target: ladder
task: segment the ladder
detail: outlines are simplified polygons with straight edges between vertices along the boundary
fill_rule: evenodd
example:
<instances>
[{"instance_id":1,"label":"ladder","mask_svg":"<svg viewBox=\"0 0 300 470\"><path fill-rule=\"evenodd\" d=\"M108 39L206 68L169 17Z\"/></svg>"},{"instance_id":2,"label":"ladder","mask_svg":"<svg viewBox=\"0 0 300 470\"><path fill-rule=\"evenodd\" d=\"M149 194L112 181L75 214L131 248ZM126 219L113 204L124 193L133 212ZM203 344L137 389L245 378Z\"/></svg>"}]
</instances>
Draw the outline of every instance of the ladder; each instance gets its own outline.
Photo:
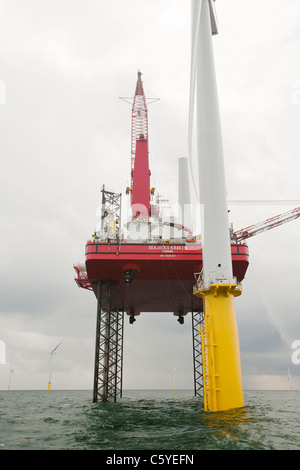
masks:
<instances>
[{"instance_id":1,"label":"ladder","mask_svg":"<svg viewBox=\"0 0 300 470\"><path fill-rule=\"evenodd\" d=\"M216 377L214 351L215 346L213 337L212 321L207 314L205 318L205 308L203 312L192 312L193 344L194 377L194 391L195 397L199 397L203 398L205 412L208 409L216 409L217 397Z\"/></svg>"}]
</instances>

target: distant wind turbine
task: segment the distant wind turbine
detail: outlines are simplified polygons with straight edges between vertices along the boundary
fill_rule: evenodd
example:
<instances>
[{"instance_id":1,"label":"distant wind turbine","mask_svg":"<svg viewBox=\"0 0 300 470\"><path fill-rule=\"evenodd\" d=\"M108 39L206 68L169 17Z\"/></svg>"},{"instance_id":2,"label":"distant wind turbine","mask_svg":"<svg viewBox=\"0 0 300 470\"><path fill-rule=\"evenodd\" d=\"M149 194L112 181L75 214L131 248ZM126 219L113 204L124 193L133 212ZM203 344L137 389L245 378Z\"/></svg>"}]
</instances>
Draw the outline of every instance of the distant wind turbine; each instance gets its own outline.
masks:
<instances>
[{"instance_id":1,"label":"distant wind turbine","mask_svg":"<svg viewBox=\"0 0 300 470\"><path fill-rule=\"evenodd\" d=\"M288 369L288 381L291 381L291 376L289 368ZM290 389L293 390L292 384L291 382Z\"/></svg>"},{"instance_id":2,"label":"distant wind turbine","mask_svg":"<svg viewBox=\"0 0 300 470\"><path fill-rule=\"evenodd\" d=\"M14 369L11 368L11 363L10 365L9 378L8 391L10 390L11 384L11 375L14 374L15 376Z\"/></svg>"},{"instance_id":3,"label":"distant wind turbine","mask_svg":"<svg viewBox=\"0 0 300 470\"><path fill-rule=\"evenodd\" d=\"M173 387L175 391L176 387L176 385L175 381L176 383L176 378L177 364L176 364L173 371Z\"/></svg>"},{"instance_id":4,"label":"distant wind turbine","mask_svg":"<svg viewBox=\"0 0 300 470\"><path fill-rule=\"evenodd\" d=\"M51 389L51 383L52 367L52 358L56 351L63 341L63 340L48 354L50 354L49 367L49 374L48 391L52 390Z\"/></svg>"}]
</instances>

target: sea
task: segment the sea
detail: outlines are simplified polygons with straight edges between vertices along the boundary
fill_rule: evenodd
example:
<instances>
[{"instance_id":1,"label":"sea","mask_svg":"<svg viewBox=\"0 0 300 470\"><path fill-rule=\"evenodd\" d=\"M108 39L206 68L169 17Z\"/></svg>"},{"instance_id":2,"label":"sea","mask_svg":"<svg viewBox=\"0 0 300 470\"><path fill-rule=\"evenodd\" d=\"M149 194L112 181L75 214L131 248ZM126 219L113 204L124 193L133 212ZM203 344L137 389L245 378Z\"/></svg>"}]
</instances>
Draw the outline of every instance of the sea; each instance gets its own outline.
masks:
<instances>
[{"instance_id":1,"label":"sea","mask_svg":"<svg viewBox=\"0 0 300 470\"><path fill-rule=\"evenodd\" d=\"M202 451L259 450L300 450L300 391L244 391L245 406L241 409L212 413L204 411L201 399L193 396L193 391L185 390L124 390L122 399L116 403L92 403L92 391L61 390L41 391L13 390L7 391L1 390L0 395L0 450L86 450L103 451L105 463L117 465L126 461L121 460L123 455L147 455L143 461L153 465L168 464L192 464L192 456ZM125 462L134 467L137 461L129 460ZM167 461L167 456L172 456L172 461ZM180 461L173 461L180 457Z\"/></svg>"}]
</instances>

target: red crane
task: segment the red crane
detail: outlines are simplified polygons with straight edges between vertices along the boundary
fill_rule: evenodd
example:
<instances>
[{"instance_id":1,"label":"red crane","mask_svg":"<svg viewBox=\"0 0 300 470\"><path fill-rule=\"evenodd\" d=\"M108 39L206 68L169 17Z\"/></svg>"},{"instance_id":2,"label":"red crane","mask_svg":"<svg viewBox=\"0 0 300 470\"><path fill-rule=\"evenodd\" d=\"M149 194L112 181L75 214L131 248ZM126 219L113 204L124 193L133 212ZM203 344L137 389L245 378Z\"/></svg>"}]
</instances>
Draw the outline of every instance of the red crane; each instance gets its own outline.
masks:
<instances>
[{"instance_id":1,"label":"red crane","mask_svg":"<svg viewBox=\"0 0 300 470\"><path fill-rule=\"evenodd\" d=\"M255 224L237 231L233 235L234 240L238 242L245 240L256 235L260 233L271 229L300 217L300 207L299 207L292 210L279 215L275 216L257 224Z\"/></svg>"},{"instance_id":2,"label":"red crane","mask_svg":"<svg viewBox=\"0 0 300 470\"><path fill-rule=\"evenodd\" d=\"M143 219L148 220L150 215L150 197L154 192L154 188L150 188L150 176L151 174L149 166L148 128L148 116L147 99L144 92L142 79L141 78L142 73L138 70L138 75L135 92L133 99L132 109L131 130L131 186L126 189L127 194L131 193L131 197L132 215L133 219ZM151 103L157 100L151 97ZM126 101L129 99L121 98Z\"/></svg>"}]
</instances>

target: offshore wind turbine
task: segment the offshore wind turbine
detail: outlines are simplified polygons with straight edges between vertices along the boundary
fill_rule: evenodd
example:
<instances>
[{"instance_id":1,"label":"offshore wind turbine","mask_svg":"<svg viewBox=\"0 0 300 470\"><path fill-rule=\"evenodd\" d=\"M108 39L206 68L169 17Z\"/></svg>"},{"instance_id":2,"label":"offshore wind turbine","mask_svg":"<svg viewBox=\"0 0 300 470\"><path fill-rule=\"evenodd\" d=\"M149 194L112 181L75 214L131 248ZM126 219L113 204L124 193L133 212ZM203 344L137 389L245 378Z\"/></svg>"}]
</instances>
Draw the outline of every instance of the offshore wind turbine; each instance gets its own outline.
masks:
<instances>
[{"instance_id":1,"label":"offshore wind turbine","mask_svg":"<svg viewBox=\"0 0 300 470\"><path fill-rule=\"evenodd\" d=\"M242 407L244 405L243 396L239 341L235 313L234 298L242 293L241 286L233 275L227 201L222 136L213 50L212 35L219 33L213 0L192 0L192 46L189 138L189 153L191 153L191 145L192 123L195 103L197 126L197 140L198 176L200 192L200 202L204 207L201 215L203 268L193 294L203 299L204 323L203 365L204 399L205 410L216 411Z\"/></svg>"},{"instance_id":2,"label":"offshore wind turbine","mask_svg":"<svg viewBox=\"0 0 300 470\"><path fill-rule=\"evenodd\" d=\"M176 387L176 378L177 364L176 364L173 370L173 388L175 391Z\"/></svg>"},{"instance_id":3,"label":"offshore wind turbine","mask_svg":"<svg viewBox=\"0 0 300 470\"><path fill-rule=\"evenodd\" d=\"M9 378L8 391L10 390L11 386L11 375L14 374L15 376L14 369L11 368L11 363L10 365Z\"/></svg>"},{"instance_id":4,"label":"offshore wind turbine","mask_svg":"<svg viewBox=\"0 0 300 470\"><path fill-rule=\"evenodd\" d=\"M51 389L51 385L52 367L52 358L56 351L63 341L63 340L48 354L50 354L49 365L49 376L48 387L48 391L52 390Z\"/></svg>"}]
</instances>

